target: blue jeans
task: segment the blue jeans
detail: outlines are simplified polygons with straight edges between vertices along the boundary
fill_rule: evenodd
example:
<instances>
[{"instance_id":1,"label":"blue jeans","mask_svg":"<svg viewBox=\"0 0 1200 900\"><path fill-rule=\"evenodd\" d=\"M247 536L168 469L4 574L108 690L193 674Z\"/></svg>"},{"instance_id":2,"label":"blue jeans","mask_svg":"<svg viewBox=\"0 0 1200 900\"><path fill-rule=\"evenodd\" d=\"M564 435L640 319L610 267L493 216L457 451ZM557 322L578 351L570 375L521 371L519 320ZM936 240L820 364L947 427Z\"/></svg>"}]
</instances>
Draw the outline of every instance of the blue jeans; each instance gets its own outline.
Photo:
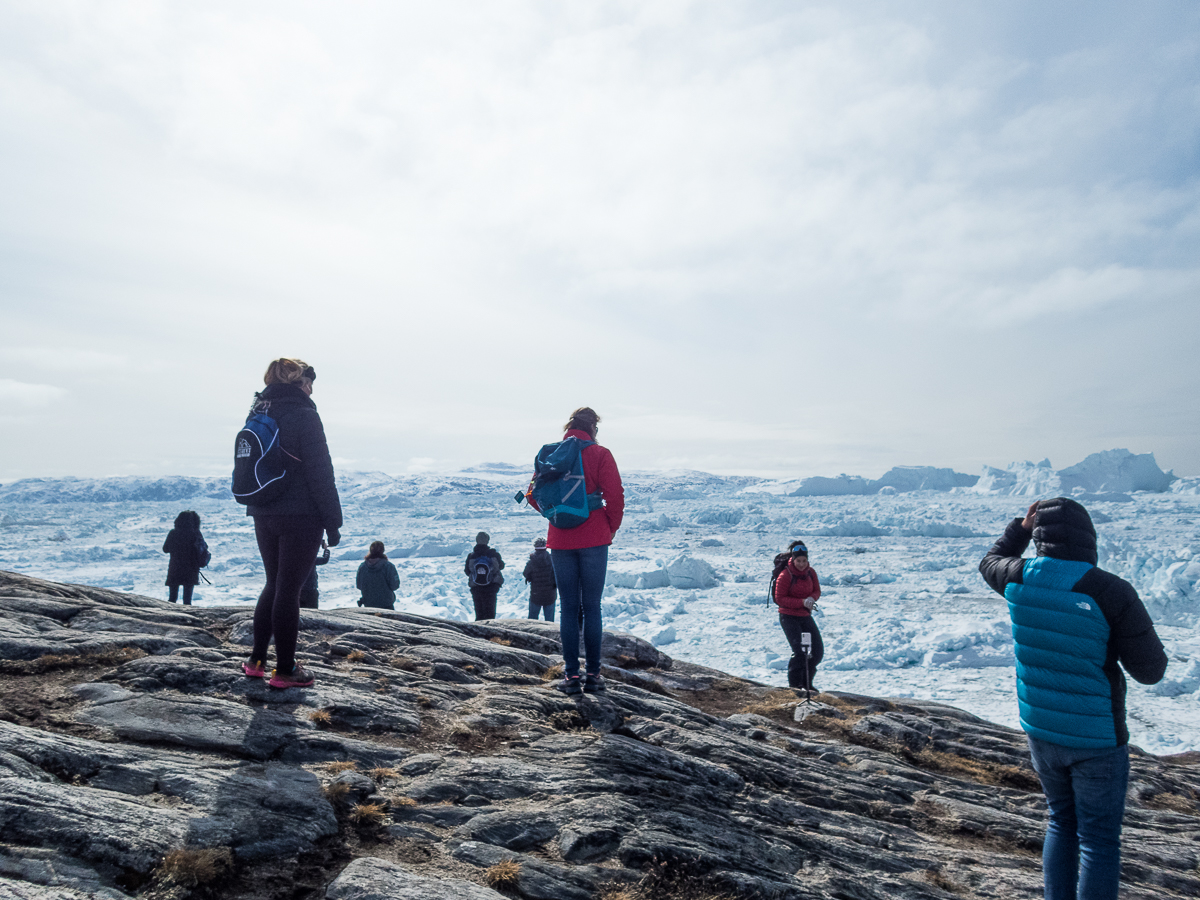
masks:
<instances>
[{"instance_id":1,"label":"blue jeans","mask_svg":"<svg viewBox=\"0 0 1200 900\"><path fill-rule=\"evenodd\" d=\"M602 623L601 600L606 576L608 544L584 549L551 550L551 557L561 602L560 631L563 652L565 675L579 675L579 631L582 624L587 674L599 674L603 627Z\"/></svg>"},{"instance_id":2,"label":"blue jeans","mask_svg":"<svg viewBox=\"0 0 1200 900\"><path fill-rule=\"evenodd\" d=\"M528 619L539 619L539 615L544 613L544 619L549 622L553 622L555 617L555 601L545 605L536 603L531 600L528 606Z\"/></svg>"},{"instance_id":3,"label":"blue jeans","mask_svg":"<svg viewBox=\"0 0 1200 900\"><path fill-rule=\"evenodd\" d=\"M1120 839L1129 769L1128 746L1094 749L1071 748L1028 737L1033 765L1040 779L1051 815L1043 848L1044 894L1046 900L1117 900L1120 874Z\"/></svg>"}]
</instances>

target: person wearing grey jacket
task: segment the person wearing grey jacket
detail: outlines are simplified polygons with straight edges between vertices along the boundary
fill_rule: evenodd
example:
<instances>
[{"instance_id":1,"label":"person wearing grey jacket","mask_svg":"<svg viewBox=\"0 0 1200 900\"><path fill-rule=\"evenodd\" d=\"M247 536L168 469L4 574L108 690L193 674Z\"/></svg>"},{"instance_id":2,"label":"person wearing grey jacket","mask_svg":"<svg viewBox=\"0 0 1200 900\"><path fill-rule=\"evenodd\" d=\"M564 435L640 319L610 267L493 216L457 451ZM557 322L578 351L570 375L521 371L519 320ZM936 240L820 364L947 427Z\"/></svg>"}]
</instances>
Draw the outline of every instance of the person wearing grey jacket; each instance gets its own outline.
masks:
<instances>
[{"instance_id":1,"label":"person wearing grey jacket","mask_svg":"<svg viewBox=\"0 0 1200 900\"><path fill-rule=\"evenodd\" d=\"M362 592L358 606L394 610L395 592L399 586L399 577L395 566L388 559L384 552L385 548L381 541L375 541L370 546L368 554L360 565L356 577L356 587Z\"/></svg>"}]
</instances>

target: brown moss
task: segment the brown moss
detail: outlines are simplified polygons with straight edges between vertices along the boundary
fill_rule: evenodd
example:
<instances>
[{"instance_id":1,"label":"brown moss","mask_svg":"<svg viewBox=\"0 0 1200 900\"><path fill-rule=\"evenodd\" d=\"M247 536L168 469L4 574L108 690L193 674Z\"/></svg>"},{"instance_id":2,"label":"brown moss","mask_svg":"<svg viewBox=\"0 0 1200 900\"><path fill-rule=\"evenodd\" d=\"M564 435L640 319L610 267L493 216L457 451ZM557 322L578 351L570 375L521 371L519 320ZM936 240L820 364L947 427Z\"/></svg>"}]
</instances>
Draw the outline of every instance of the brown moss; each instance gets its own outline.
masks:
<instances>
[{"instance_id":1,"label":"brown moss","mask_svg":"<svg viewBox=\"0 0 1200 900\"><path fill-rule=\"evenodd\" d=\"M357 770L357 763L350 760L342 760L329 762L324 765L325 770L334 774L339 774L343 772Z\"/></svg>"},{"instance_id":2,"label":"brown moss","mask_svg":"<svg viewBox=\"0 0 1200 900\"><path fill-rule=\"evenodd\" d=\"M363 650L356 649L345 655L348 662L360 662L366 659L367 655Z\"/></svg>"},{"instance_id":3,"label":"brown moss","mask_svg":"<svg viewBox=\"0 0 1200 900\"><path fill-rule=\"evenodd\" d=\"M510 888L515 887L518 881L521 867L514 859L505 859L489 867L484 873L484 879L489 886L496 888Z\"/></svg>"},{"instance_id":4,"label":"brown moss","mask_svg":"<svg viewBox=\"0 0 1200 900\"><path fill-rule=\"evenodd\" d=\"M159 871L163 878L180 886L192 888L215 881L231 872L233 861L231 851L227 848L213 848L211 849L175 849L166 854L160 866Z\"/></svg>"},{"instance_id":5,"label":"brown moss","mask_svg":"<svg viewBox=\"0 0 1200 900\"><path fill-rule=\"evenodd\" d=\"M148 655L145 651L134 646L74 655L45 655L33 660L0 660L0 673L19 675L34 675L56 670L97 666L117 666Z\"/></svg>"},{"instance_id":6,"label":"brown moss","mask_svg":"<svg viewBox=\"0 0 1200 900\"><path fill-rule=\"evenodd\" d=\"M409 657L401 656L396 656L388 659L388 665L394 668L404 671L415 671L417 668L417 663Z\"/></svg>"},{"instance_id":7,"label":"brown moss","mask_svg":"<svg viewBox=\"0 0 1200 900\"><path fill-rule=\"evenodd\" d=\"M383 766L372 768L368 774L374 781L378 782L386 779L399 777L399 771L395 768Z\"/></svg>"}]
</instances>

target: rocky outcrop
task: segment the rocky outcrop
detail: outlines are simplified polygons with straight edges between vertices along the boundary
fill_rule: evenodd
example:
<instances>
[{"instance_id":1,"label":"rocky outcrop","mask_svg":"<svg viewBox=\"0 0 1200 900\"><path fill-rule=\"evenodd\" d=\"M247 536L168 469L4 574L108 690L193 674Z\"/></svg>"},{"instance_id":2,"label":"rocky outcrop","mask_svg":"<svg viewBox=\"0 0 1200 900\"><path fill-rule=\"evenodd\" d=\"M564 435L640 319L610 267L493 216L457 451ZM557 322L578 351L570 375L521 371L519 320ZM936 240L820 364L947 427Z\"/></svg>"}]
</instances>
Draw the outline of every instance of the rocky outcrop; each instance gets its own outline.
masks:
<instances>
[{"instance_id":1,"label":"rocky outcrop","mask_svg":"<svg viewBox=\"0 0 1200 900\"><path fill-rule=\"evenodd\" d=\"M673 660L627 634L604 636L608 692L569 699L552 686L559 648L555 626L526 620L460 623L368 610L304 611L299 656L318 679L312 688L274 691L240 671L251 629L249 608L179 608L149 598L0 574L0 898L432 898L570 900L658 897L868 898L1040 897L1040 848L1046 814L1021 735L946 706L829 693L812 700ZM1126 824L1124 897L1198 896L1200 764L1135 754Z\"/></svg>"}]
</instances>

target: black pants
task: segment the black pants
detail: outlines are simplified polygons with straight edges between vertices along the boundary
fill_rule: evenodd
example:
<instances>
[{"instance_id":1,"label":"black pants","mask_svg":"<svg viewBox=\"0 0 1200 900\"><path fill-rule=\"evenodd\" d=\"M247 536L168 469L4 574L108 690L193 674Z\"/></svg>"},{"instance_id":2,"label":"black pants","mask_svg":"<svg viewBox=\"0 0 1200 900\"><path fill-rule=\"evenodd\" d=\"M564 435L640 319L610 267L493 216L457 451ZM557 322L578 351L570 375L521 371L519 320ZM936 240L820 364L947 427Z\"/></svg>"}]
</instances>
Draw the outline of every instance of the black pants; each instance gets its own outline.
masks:
<instances>
[{"instance_id":1,"label":"black pants","mask_svg":"<svg viewBox=\"0 0 1200 900\"><path fill-rule=\"evenodd\" d=\"M824 647L818 626L812 616L794 616L780 613L780 623L791 648L792 655L789 661L788 674L789 686L793 688L814 687L816 669L823 658ZM801 635L805 633L811 634L811 655L808 661L807 683L805 679L805 655L803 651Z\"/></svg>"},{"instance_id":2,"label":"black pants","mask_svg":"<svg viewBox=\"0 0 1200 900\"><path fill-rule=\"evenodd\" d=\"M301 590L299 597L299 606L303 609L319 609L319 591L316 589L306 588Z\"/></svg>"},{"instance_id":3,"label":"black pants","mask_svg":"<svg viewBox=\"0 0 1200 900\"><path fill-rule=\"evenodd\" d=\"M494 619L496 615L497 596L499 587L471 587L470 590L474 604L476 621Z\"/></svg>"},{"instance_id":4,"label":"black pants","mask_svg":"<svg viewBox=\"0 0 1200 900\"><path fill-rule=\"evenodd\" d=\"M276 665L282 673L290 673L294 665L299 623L299 597L301 588L311 570L324 530L316 516L254 516L255 532L266 575L266 583L255 608L253 659L265 661L269 644L273 636L276 650Z\"/></svg>"},{"instance_id":5,"label":"black pants","mask_svg":"<svg viewBox=\"0 0 1200 900\"><path fill-rule=\"evenodd\" d=\"M183 602L186 606L191 604L194 585L186 584L181 587L183 587ZM180 585L170 585L169 602L173 603L178 602L178 593Z\"/></svg>"}]
</instances>

